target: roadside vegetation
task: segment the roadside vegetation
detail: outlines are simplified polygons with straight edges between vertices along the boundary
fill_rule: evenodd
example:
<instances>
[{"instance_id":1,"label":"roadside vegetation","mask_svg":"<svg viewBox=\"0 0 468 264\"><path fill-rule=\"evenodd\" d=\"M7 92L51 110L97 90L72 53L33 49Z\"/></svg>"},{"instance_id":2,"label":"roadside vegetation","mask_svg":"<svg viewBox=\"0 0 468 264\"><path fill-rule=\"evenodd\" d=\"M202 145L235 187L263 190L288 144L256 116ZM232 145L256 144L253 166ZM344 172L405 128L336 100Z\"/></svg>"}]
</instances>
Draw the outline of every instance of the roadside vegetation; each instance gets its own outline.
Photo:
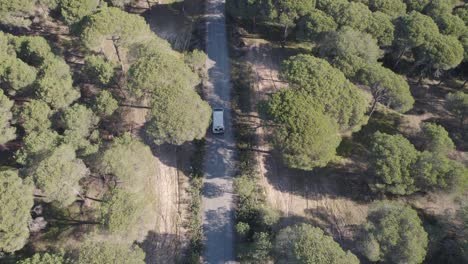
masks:
<instances>
[{"instance_id":1,"label":"roadside vegetation","mask_svg":"<svg viewBox=\"0 0 468 264\"><path fill-rule=\"evenodd\" d=\"M231 19L232 33L237 39L231 40L236 58L233 64L233 84L236 91L245 95L239 98L255 98L256 86L264 80L254 72L248 62L259 47L273 47L290 55L279 64L279 82L286 83L288 87L268 90L266 99L246 111L250 114L259 112L262 126L273 149L268 155L276 157L294 174L310 172L311 177L356 164L348 173L361 179L371 193L362 193L358 200L365 199L368 209L366 221L359 225L350 241L343 243L342 237L331 237L314 222L294 216L278 215L270 225L262 227L266 234L262 235L256 228L252 231L252 220L246 221L237 216L241 248L247 241L256 245L248 248L262 248L261 254L246 255L241 249L238 257L246 263L267 263L272 260L276 263L357 263L361 262L404 263L462 263L468 261L465 227L468 223L462 216L466 206L468 181L467 136L467 40L468 35L467 4L461 1L362 0L318 0L314 1L264 0L227 0L227 10ZM253 204L275 210L266 200L260 178L269 175L249 176L242 174L236 181L239 213ZM432 195L450 197L455 205L447 215L435 215L410 201ZM258 130L246 123L239 131L250 131L247 149L256 149ZM241 159L255 175L258 156L252 154L248 161ZM255 47L251 38L266 39ZM236 80L236 70L243 77ZM264 56L270 56L263 48Z\"/></svg>"},{"instance_id":2,"label":"roadside vegetation","mask_svg":"<svg viewBox=\"0 0 468 264\"><path fill-rule=\"evenodd\" d=\"M199 50L183 53L173 50L168 42L158 37L150 28L142 16L125 12L142 3L138 1L54 0L0 0L0 94L0 215L0 263L145 263L144 241L149 233L156 227L158 195L158 163L150 146L165 144L180 145L203 137L209 125L211 111L208 105L198 94L196 89L203 77L206 55ZM195 254L201 254L201 224L199 219L201 170L199 161L194 165L191 209L195 216L190 230ZM128 109L143 109L148 112L137 129L127 119Z\"/></svg>"}]
</instances>

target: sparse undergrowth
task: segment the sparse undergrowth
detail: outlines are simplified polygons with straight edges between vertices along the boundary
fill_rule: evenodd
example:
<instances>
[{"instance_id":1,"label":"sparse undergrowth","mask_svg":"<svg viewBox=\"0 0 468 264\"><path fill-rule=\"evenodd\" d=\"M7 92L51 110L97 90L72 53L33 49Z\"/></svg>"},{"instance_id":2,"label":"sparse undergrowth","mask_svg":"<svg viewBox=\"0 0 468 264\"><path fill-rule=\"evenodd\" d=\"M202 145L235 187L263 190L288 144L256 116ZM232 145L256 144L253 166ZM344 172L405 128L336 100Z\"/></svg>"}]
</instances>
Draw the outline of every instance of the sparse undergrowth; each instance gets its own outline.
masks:
<instances>
[{"instance_id":1,"label":"sparse undergrowth","mask_svg":"<svg viewBox=\"0 0 468 264\"><path fill-rule=\"evenodd\" d=\"M191 216L188 221L188 233L190 237L189 254L187 261L189 263L200 263L200 258L203 251L203 231L201 211L203 180L203 162L205 154L205 140L195 141L195 150L192 157L191 163L190 186L188 191L191 199L189 205L189 209Z\"/></svg>"}]
</instances>

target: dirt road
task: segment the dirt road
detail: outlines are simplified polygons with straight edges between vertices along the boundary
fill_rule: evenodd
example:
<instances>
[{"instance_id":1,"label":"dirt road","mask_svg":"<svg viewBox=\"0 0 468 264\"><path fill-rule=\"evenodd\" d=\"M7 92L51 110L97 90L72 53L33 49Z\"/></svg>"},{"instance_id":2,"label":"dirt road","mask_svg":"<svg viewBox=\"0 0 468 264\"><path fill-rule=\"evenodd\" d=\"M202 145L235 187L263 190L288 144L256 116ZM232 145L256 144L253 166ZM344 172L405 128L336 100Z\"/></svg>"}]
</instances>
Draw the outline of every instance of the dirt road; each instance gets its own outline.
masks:
<instances>
[{"instance_id":1,"label":"dirt road","mask_svg":"<svg viewBox=\"0 0 468 264\"><path fill-rule=\"evenodd\" d=\"M209 71L209 82L206 92L206 98L212 107L220 107L225 109L225 133L221 135L214 135L208 131L206 140L207 146L204 168L205 174L203 192L203 227L205 239L205 250L203 256L204 263L216 264L223 263L235 263L233 226L234 218L232 187L232 178L235 173L235 144L232 129L232 119L230 111L231 92L229 59L225 18L225 2L221 0L207 0L206 5L206 25L207 29L206 52L210 60L216 64Z\"/></svg>"}]
</instances>

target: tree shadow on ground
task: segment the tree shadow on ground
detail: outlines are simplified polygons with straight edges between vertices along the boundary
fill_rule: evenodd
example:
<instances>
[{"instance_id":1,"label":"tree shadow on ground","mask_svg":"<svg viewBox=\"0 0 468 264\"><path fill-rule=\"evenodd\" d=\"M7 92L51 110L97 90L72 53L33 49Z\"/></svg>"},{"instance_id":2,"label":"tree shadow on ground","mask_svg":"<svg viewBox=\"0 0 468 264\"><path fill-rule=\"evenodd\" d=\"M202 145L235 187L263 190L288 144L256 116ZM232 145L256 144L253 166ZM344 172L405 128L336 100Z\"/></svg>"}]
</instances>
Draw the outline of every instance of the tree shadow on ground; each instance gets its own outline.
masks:
<instances>
[{"instance_id":1,"label":"tree shadow on ground","mask_svg":"<svg viewBox=\"0 0 468 264\"><path fill-rule=\"evenodd\" d=\"M152 264L157 264L176 263L183 258L183 254L181 246L179 242L179 238L174 234L162 234L150 231L147 236L145 240L138 245L142 248L146 255L145 258L145 263Z\"/></svg>"}]
</instances>

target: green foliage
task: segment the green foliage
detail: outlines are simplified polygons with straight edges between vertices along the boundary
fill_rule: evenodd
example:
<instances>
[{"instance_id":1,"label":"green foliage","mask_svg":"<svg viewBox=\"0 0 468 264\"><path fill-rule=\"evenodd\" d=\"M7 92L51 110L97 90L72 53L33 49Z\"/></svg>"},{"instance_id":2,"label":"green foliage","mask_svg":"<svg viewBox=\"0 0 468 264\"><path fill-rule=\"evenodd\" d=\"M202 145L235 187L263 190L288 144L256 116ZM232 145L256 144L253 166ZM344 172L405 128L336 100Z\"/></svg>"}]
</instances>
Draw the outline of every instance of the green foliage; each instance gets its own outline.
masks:
<instances>
[{"instance_id":1,"label":"green foliage","mask_svg":"<svg viewBox=\"0 0 468 264\"><path fill-rule=\"evenodd\" d=\"M258 17L266 17L269 10L269 6L272 3L267 1L261 0L226 0L226 9L229 14L234 17L239 17L245 19L250 19L254 20Z\"/></svg>"},{"instance_id":2,"label":"green foliage","mask_svg":"<svg viewBox=\"0 0 468 264\"><path fill-rule=\"evenodd\" d=\"M441 154L446 154L454 150L455 150L455 146L448 133L445 128L441 126L434 123L423 123L421 129L422 127L422 133L425 143L425 150L436 153Z\"/></svg>"},{"instance_id":3,"label":"green foliage","mask_svg":"<svg viewBox=\"0 0 468 264\"><path fill-rule=\"evenodd\" d=\"M132 229L141 224L140 222L146 220L141 218L145 216L146 202L143 193L133 193L118 189L114 189L110 194L109 197L101 208L102 222L110 233L128 235Z\"/></svg>"},{"instance_id":4,"label":"green foliage","mask_svg":"<svg viewBox=\"0 0 468 264\"><path fill-rule=\"evenodd\" d=\"M364 67L357 73L356 78L359 82L370 87L372 96L373 96L375 102L379 102L399 112L403 113L413 108L414 100L411 94L409 85L404 77L396 74L392 71L378 64L369 64Z\"/></svg>"},{"instance_id":5,"label":"green foliage","mask_svg":"<svg viewBox=\"0 0 468 264\"><path fill-rule=\"evenodd\" d=\"M140 191L145 187L147 180L156 170L154 159L149 147L137 140L132 138L128 133L123 136L115 140L99 157L96 167L99 172L104 175L110 175L115 176L125 190L126 189L136 192Z\"/></svg>"},{"instance_id":6,"label":"green foliage","mask_svg":"<svg viewBox=\"0 0 468 264\"><path fill-rule=\"evenodd\" d=\"M436 17L439 15L448 13L452 13L454 5L460 1L456 0L431 0L429 4L423 9L424 13L432 17Z\"/></svg>"},{"instance_id":7,"label":"green foliage","mask_svg":"<svg viewBox=\"0 0 468 264\"><path fill-rule=\"evenodd\" d=\"M327 14L332 17L336 18L340 14L341 10L345 9L348 4L348 0L316 0L316 5L317 9L324 11Z\"/></svg>"},{"instance_id":8,"label":"green foliage","mask_svg":"<svg viewBox=\"0 0 468 264\"><path fill-rule=\"evenodd\" d=\"M108 7L110 8L102 8L96 13L88 17L83 25L83 29L81 35L81 39L86 47L91 50L98 52L104 47L106 41L111 40L118 46L128 46L135 43L140 43L150 39L153 35L148 25L145 21L143 17L134 14L130 14L118 8Z\"/></svg>"},{"instance_id":9,"label":"green foliage","mask_svg":"<svg viewBox=\"0 0 468 264\"><path fill-rule=\"evenodd\" d=\"M341 130L359 127L364 124L367 120L364 115L368 104L361 91L344 77L340 71L332 67L327 61L308 55L299 55L290 58L284 62L281 74L281 78L285 79L292 87L292 88L306 92L309 96L308 100L313 104L314 111L324 111L336 120L340 126Z\"/></svg>"},{"instance_id":10,"label":"green foliage","mask_svg":"<svg viewBox=\"0 0 468 264\"><path fill-rule=\"evenodd\" d=\"M463 46L464 50L464 61L467 62L468 60L468 33L464 34L464 35L460 37L460 41Z\"/></svg>"},{"instance_id":11,"label":"green foliage","mask_svg":"<svg viewBox=\"0 0 468 264\"><path fill-rule=\"evenodd\" d=\"M46 60L48 62L43 64L39 73L39 78L37 84L38 86L36 92L38 98L48 103L54 108L64 108L80 97L80 93L77 89L73 87L73 81L71 76L70 69L63 59L57 57Z\"/></svg>"},{"instance_id":12,"label":"green foliage","mask_svg":"<svg viewBox=\"0 0 468 264\"><path fill-rule=\"evenodd\" d=\"M270 19L274 19L278 21L282 25L287 28L288 27L293 27L299 18L305 15L314 9L315 4L315 0L272 0L272 5L268 5L269 9L269 15Z\"/></svg>"},{"instance_id":13,"label":"green foliage","mask_svg":"<svg viewBox=\"0 0 468 264\"><path fill-rule=\"evenodd\" d=\"M3 90L0 89L0 145L4 144L16 138L16 128L11 126L11 120L13 116L11 109L13 105L13 101L9 100L9 98L8 97L4 95Z\"/></svg>"},{"instance_id":14,"label":"green foliage","mask_svg":"<svg viewBox=\"0 0 468 264\"><path fill-rule=\"evenodd\" d=\"M461 164L455 161L448 159L443 153L431 152L426 151L421 153L416 164L413 172L416 176L416 182L419 188L426 190L431 190L435 188L440 188L458 192L459 191L463 192L468 185L468 170Z\"/></svg>"},{"instance_id":15,"label":"green foliage","mask_svg":"<svg viewBox=\"0 0 468 264\"><path fill-rule=\"evenodd\" d=\"M439 35L438 25L432 20L432 18L415 11L413 11L397 19L395 23L395 44L401 47L406 48L412 48L420 46L428 42L435 36Z\"/></svg>"},{"instance_id":16,"label":"green foliage","mask_svg":"<svg viewBox=\"0 0 468 264\"><path fill-rule=\"evenodd\" d=\"M64 264L71 263L61 254L50 254L46 252L47 253L37 253L32 256L32 257L18 261L17 264Z\"/></svg>"},{"instance_id":17,"label":"green foliage","mask_svg":"<svg viewBox=\"0 0 468 264\"><path fill-rule=\"evenodd\" d=\"M144 264L145 254L138 246L129 246L125 244L119 244L118 242L108 241L95 241L88 240L84 244L80 249L77 264Z\"/></svg>"},{"instance_id":18,"label":"green foliage","mask_svg":"<svg viewBox=\"0 0 468 264\"><path fill-rule=\"evenodd\" d=\"M402 263L415 264L422 263L425 257L428 241L428 237L416 212L412 209L406 206L396 203L385 201L376 204L371 210L367 218L367 222L364 226L365 236L363 243L363 254L371 261L390 263Z\"/></svg>"},{"instance_id":19,"label":"green foliage","mask_svg":"<svg viewBox=\"0 0 468 264\"><path fill-rule=\"evenodd\" d=\"M347 77L351 78L363 65L376 63L379 58L382 57L383 53L380 49L375 39L373 39L371 35L354 30L348 28L337 32L333 32L325 37L320 46L320 53L324 56L328 57L332 61L337 58L341 58L345 61L353 63L350 70L346 67ZM343 63L336 65L343 67Z\"/></svg>"},{"instance_id":20,"label":"green foliage","mask_svg":"<svg viewBox=\"0 0 468 264\"><path fill-rule=\"evenodd\" d=\"M30 210L33 205L33 188L30 184L24 183L15 170L2 168L0 171L0 227L0 252L4 252L11 253L20 249L26 244L29 234L28 224L31 220Z\"/></svg>"},{"instance_id":21,"label":"green foliage","mask_svg":"<svg viewBox=\"0 0 468 264\"><path fill-rule=\"evenodd\" d=\"M139 47L137 52L139 59L130 68L128 73L129 77L128 88L131 94L136 97L149 97L151 109L147 117L148 122L146 132L149 137L157 144L167 143L179 145L187 141L203 138L209 125L211 110L207 103L202 100L198 94L194 91L193 87L199 83L199 78L182 59L179 54L171 51L167 52L156 47L161 43L155 42L150 42L154 44ZM198 57L204 57L200 53ZM200 63L198 60L197 64L199 67ZM195 64L191 67L196 67Z\"/></svg>"},{"instance_id":22,"label":"green foliage","mask_svg":"<svg viewBox=\"0 0 468 264\"><path fill-rule=\"evenodd\" d=\"M342 5L337 14L328 14L333 16L337 24L341 27L349 27L358 31L364 31L369 28L372 18L372 13L367 6L361 3L355 2L351 2L345 5Z\"/></svg>"},{"instance_id":23,"label":"green foliage","mask_svg":"<svg viewBox=\"0 0 468 264\"><path fill-rule=\"evenodd\" d=\"M401 0L370 0L369 2L369 6L371 10L375 12L378 11L382 12L392 17L397 17L405 14L406 12L406 4Z\"/></svg>"},{"instance_id":24,"label":"green foliage","mask_svg":"<svg viewBox=\"0 0 468 264\"><path fill-rule=\"evenodd\" d=\"M464 91L459 91L457 92L448 94L446 98L446 107L454 116L458 118L461 126L463 126L464 121L465 119L468 115L468 94L463 92Z\"/></svg>"},{"instance_id":25,"label":"green foliage","mask_svg":"<svg viewBox=\"0 0 468 264\"><path fill-rule=\"evenodd\" d=\"M29 26L32 22L27 18L33 13L34 7L36 0L0 0L0 22L3 24L15 26L25 27Z\"/></svg>"},{"instance_id":26,"label":"green foliage","mask_svg":"<svg viewBox=\"0 0 468 264\"><path fill-rule=\"evenodd\" d=\"M407 6L409 11L413 11L422 12L425 8L430 2L432 0L404 0Z\"/></svg>"},{"instance_id":27,"label":"green foliage","mask_svg":"<svg viewBox=\"0 0 468 264\"><path fill-rule=\"evenodd\" d=\"M240 225L239 227L241 231L250 232L245 234L247 239L255 231L263 231L270 230L279 220L279 213L265 204L263 199L259 193L260 189L256 184L256 177L253 175L242 175L242 176L235 178L234 185L236 192L239 196L238 208L236 208L236 218Z\"/></svg>"},{"instance_id":28,"label":"green foliage","mask_svg":"<svg viewBox=\"0 0 468 264\"><path fill-rule=\"evenodd\" d=\"M80 179L86 176L89 172L87 168L83 162L75 157L75 153L72 146L67 145L63 145L53 150L40 161L31 168L31 176L36 186L43 191L47 201L57 201L61 206L65 207L73 203L81 190L79 183Z\"/></svg>"},{"instance_id":29,"label":"green foliage","mask_svg":"<svg viewBox=\"0 0 468 264\"><path fill-rule=\"evenodd\" d=\"M105 57L92 55L85 58L85 67L84 71L91 82L103 85L108 85L113 79L115 75L115 65L104 58Z\"/></svg>"},{"instance_id":30,"label":"green foliage","mask_svg":"<svg viewBox=\"0 0 468 264\"><path fill-rule=\"evenodd\" d=\"M93 133L98 133L98 131L94 130L100 119L89 109L82 105L78 104L74 104L73 106L66 109L61 113L58 124L64 131L63 136L63 142L72 146L77 150L84 152L79 154L87 155L96 152L96 146L92 146L88 140Z\"/></svg>"},{"instance_id":31,"label":"green foliage","mask_svg":"<svg viewBox=\"0 0 468 264\"><path fill-rule=\"evenodd\" d=\"M373 141L371 147L371 154L372 152L371 162L372 170L375 176L375 182L372 186L378 190L400 195L410 194L417 190L414 178L412 175L412 169L418 157L418 152L414 147L407 139L400 135L390 135L378 132L373 135Z\"/></svg>"},{"instance_id":32,"label":"green foliage","mask_svg":"<svg viewBox=\"0 0 468 264\"><path fill-rule=\"evenodd\" d=\"M65 137L70 136L83 138L88 137L97 124L99 120L99 118L95 116L93 112L85 106L80 104L74 104L73 106L66 109L62 112L60 118L59 122L61 127L65 130L64 135Z\"/></svg>"},{"instance_id":33,"label":"green foliage","mask_svg":"<svg viewBox=\"0 0 468 264\"><path fill-rule=\"evenodd\" d=\"M50 128L51 124L50 119L53 113L49 106L45 102L37 100L32 100L29 102L25 103L21 110L19 114L19 118L21 122L21 124L24 129L26 133L30 133L34 131L39 132L45 131Z\"/></svg>"},{"instance_id":34,"label":"green foliage","mask_svg":"<svg viewBox=\"0 0 468 264\"><path fill-rule=\"evenodd\" d=\"M211 109L207 103L201 99L199 95L194 90L184 90L175 87L171 90L166 88L158 87L159 89L153 93L154 98L151 104L151 109L149 115L149 119L145 133L157 144L168 143L177 145L181 145L185 142L203 138L209 125L211 113Z\"/></svg>"},{"instance_id":35,"label":"green foliage","mask_svg":"<svg viewBox=\"0 0 468 264\"><path fill-rule=\"evenodd\" d=\"M467 26L468 26L468 5L464 5L464 6L455 10L455 15L462 19Z\"/></svg>"},{"instance_id":36,"label":"green foliage","mask_svg":"<svg viewBox=\"0 0 468 264\"><path fill-rule=\"evenodd\" d=\"M318 107L317 109L311 97L306 95L302 92L291 90L287 90L274 93L268 103L268 108L267 112L270 117L278 126L274 131L275 145L280 149L284 161L289 167L306 170L310 170L316 167L322 167L335 158L337 148L341 140L338 134L338 126L335 120L323 114Z\"/></svg>"},{"instance_id":37,"label":"green foliage","mask_svg":"<svg viewBox=\"0 0 468 264\"><path fill-rule=\"evenodd\" d=\"M250 231L250 225L248 223L242 222L238 222L236 225L236 233L241 237L246 237Z\"/></svg>"},{"instance_id":38,"label":"green foliage","mask_svg":"<svg viewBox=\"0 0 468 264\"><path fill-rule=\"evenodd\" d=\"M54 58L56 56L52 52L51 47L43 37L35 36L21 36L14 39L17 55L21 60L35 67L39 67L49 60Z\"/></svg>"},{"instance_id":39,"label":"green foliage","mask_svg":"<svg viewBox=\"0 0 468 264\"><path fill-rule=\"evenodd\" d=\"M394 25L390 16L378 11L373 13L370 26L366 31L368 33L378 40L378 44L381 46L389 46L392 44L394 37L394 33L395 29Z\"/></svg>"},{"instance_id":40,"label":"green foliage","mask_svg":"<svg viewBox=\"0 0 468 264\"><path fill-rule=\"evenodd\" d=\"M59 144L60 136L53 130L46 129L42 131L33 131L27 134L23 139L23 145L21 149L17 151L16 156L16 160L19 164L28 165L33 164L39 159L40 159Z\"/></svg>"},{"instance_id":41,"label":"green foliage","mask_svg":"<svg viewBox=\"0 0 468 264\"><path fill-rule=\"evenodd\" d=\"M143 56L131 66L128 72L129 79L128 84L128 88L131 94L136 97L141 97L147 95L151 95L159 91L172 90L191 90L199 81L198 76L186 65L182 59L171 54L166 54L161 52L157 52L148 56Z\"/></svg>"},{"instance_id":42,"label":"green foliage","mask_svg":"<svg viewBox=\"0 0 468 264\"><path fill-rule=\"evenodd\" d=\"M61 10L61 14L67 24L72 24L80 21L84 17L93 13L97 8L99 4L100 0L61 0L60 2Z\"/></svg>"},{"instance_id":43,"label":"green foliage","mask_svg":"<svg viewBox=\"0 0 468 264\"><path fill-rule=\"evenodd\" d=\"M185 64L189 66L193 72L198 73L199 77L202 78L206 78L206 62L208 58L207 54L200 50L195 50L184 54L184 60Z\"/></svg>"},{"instance_id":44,"label":"green foliage","mask_svg":"<svg viewBox=\"0 0 468 264\"><path fill-rule=\"evenodd\" d=\"M7 88L14 90L14 92L23 90L29 86L35 81L37 72L36 73L36 69L28 65L22 61L12 56L4 59L0 59L1 64L0 67L0 81L5 84Z\"/></svg>"},{"instance_id":45,"label":"green foliage","mask_svg":"<svg viewBox=\"0 0 468 264\"><path fill-rule=\"evenodd\" d=\"M326 33L336 30L337 26L333 18L322 11L318 10L319 9L315 9L301 19L298 24L298 30L297 35L300 40L307 40L312 41L316 40L321 36Z\"/></svg>"},{"instance_id":46,"label":"green foliage","mask_svg":"<svg viewBox=\"0 0 468 264\"><path fill-rule=\"evenodd\" d=\"M428 41L424 43L417 54L417 58L420 62L429 65L427 66L438 70L448 70L454 68L460 64L464 58L464 51L463 47L456 37L439 34L434 36Z\"/></svg>"},{"instance_id":47,"label":"green foliage","mask_svg":"<svg viewBox=\"0 0 468 264\"><path fill-rule=\"evenodd\" d=\"M449 13L443 13L445 14L441 14L435 18L435 21L439 27L441 33L448 35L451 35L458 38L464 34L468 31L467 27L462 19L457 16L453 15Z\"/></svg>"},{"instance_id":48,"label":"green foliage","mask_svg":"<svg viewBox=\"0 0 468 264\"><path fill-rule=\"evenodd\" d=\"M272 249L272 245L270 237L268 233L264 232L258 232L253 235L252 242L248 244L248 246L243 250L241 254L240 259L248 263L267 263L270 258L269 255Z\"/></svg>"},{"instance_id":49,"label":"green foliage","mask_svg":"<svg viewBox=\"0 0 468 264\"><path fill-rule=\"evenodd\" d=\"M275 241L275 252L278 256L277 261L281 263L318 264L326 264L330 263L339 264L358 264L359 262L358 258L349 251L345 252L338 243L335 242L332 237L325 235L321 229L305 224L304 224L287 227L279 231Z\"/></svg>"},{"instance_id":50,"label":"green foliage","mask_svg":"<svg viewBox=\"0 0 468 264\"><path fill-rule=\"evenodd\" d=\"M118 103L117 101L112 95L109 91L103 90L96 96L95 101L93 107L94 110L99 116L104 117L110 116L116 111L118 107Z\"/></svg>"}]
</instances>

